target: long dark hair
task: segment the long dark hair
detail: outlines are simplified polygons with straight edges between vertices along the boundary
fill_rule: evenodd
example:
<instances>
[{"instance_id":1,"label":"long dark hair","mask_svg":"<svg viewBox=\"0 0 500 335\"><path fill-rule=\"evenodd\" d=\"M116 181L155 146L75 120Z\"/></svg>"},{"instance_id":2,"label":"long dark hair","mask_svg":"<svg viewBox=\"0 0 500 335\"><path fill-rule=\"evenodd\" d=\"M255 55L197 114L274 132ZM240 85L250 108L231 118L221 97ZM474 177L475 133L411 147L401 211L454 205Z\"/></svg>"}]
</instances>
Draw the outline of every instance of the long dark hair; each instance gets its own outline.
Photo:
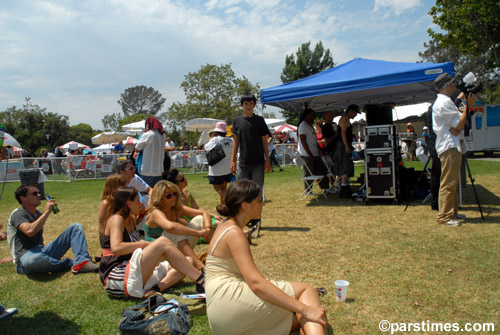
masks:
<instances>
[{"instance_id":1,"label":"long dark hair","mask_svg":"<svg viewBox=\"0 0 500 335\"><path fill-rule=\"evenodd\" d=\"M300 124L304 121L308 114L315 113L315 111L311 108L307 108L301 113L300 118L297 127L297 137L298 135L298 131Z\"/></svg>"},{"instance_id":2,"label":"long dark hair","mask_svg":"<svg viewBox=\"0 0 500 335\"><path fill-rule=\"evenodd\" d=\"M229 186L226 192L224 200L226 204L219 204L216 208L219 214L229 217L235 217L239 212L244 201L245 202L250 203L261 195L262 191L260 186L254 182L246 179L242 179L234 182Z\"/></svg>"},{"instance_id":3,"label":"long dark hair","mask_svg":"<svg viewBox=\"0 0 500 335\"><path fill-rule=\"evenodd\" d=\"M127 201L133 201L138 194L138 191L133 187L120 187L116 192L114 197L113 206L113 214L118 214L124 218L127 218L130 214L130 210L127 205Z\"/></svg>"}]
</instances>

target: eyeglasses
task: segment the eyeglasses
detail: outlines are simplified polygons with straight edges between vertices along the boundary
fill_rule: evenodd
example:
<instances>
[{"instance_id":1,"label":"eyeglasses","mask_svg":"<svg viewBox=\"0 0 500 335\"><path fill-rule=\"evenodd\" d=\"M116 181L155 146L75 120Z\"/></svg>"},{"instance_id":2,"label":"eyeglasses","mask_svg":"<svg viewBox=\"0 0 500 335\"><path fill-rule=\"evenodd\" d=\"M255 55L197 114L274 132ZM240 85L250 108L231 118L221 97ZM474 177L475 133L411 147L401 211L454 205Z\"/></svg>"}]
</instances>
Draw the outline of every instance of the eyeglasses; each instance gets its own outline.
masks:
<instances>
[{"instance_id":1,"label":"eyeglasses","mask_svg":"<svg viewBox=\"0 0 500 335\"><path fill-rule=\"evenodd\" d=\"M172 192L174 193L169 193L165 194L166 199L171 199L173 196L176 197L178 196L177 192Z\"/></svg>"},{"instance_id":2,"label":"eyeglasses","mask_svg":"<svg viewBox=\"0 0 500 335\"><path fill-rule=\"evenodd\" d=\"M132 166L128 168L125 168L125 170L136 170L136 167L134 166Z\"/></svg>"},{"instance_id":3,"label":"eyeglasses","mask_svg":"<svg viewBox=\"0 0 500 335\"><path fill-rule=\"evenodd\" d=\"M38 191L34 191L31 193L33 196L37 196L42 194Z\"/></svg>"}]
</instances>

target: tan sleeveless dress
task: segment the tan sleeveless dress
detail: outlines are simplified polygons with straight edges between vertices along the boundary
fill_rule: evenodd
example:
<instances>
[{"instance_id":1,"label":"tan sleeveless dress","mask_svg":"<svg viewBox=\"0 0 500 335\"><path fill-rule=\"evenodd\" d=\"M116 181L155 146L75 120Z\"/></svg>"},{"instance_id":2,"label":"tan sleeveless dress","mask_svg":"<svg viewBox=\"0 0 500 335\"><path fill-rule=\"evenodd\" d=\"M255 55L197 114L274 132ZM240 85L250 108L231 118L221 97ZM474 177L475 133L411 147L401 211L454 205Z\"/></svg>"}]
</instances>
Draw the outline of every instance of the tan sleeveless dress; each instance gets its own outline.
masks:
<instances>
[{"instance_id":1,"label":"tan sleeveless dress","mask_svg":"<svg viewBox=\"0 0 500 335\"><path fill-rule=\"evenodd\" d=\"M205 286L207 306L207 312L209 323L214 335L221 335L225 334L232 335L240 334L271 335L289 334L292 327L293 313L269 302L264 301L253 292L245 281L233 259L227 259L213 256L213 253L222 237L231 229L237 226L230 226L218 238L206 260L206 282ZM271 282L291 297L295 297L291 283L271 280Z\"/></svg>"}]
</instances>

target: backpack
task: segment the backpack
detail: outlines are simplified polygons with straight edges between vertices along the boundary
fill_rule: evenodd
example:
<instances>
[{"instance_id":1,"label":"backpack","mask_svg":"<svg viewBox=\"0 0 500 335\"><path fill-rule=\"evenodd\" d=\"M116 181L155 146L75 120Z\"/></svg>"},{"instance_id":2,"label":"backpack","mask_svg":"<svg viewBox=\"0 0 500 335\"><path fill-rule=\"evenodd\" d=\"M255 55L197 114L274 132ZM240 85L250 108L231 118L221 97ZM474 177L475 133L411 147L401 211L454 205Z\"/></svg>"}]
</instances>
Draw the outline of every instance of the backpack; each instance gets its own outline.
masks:
<instances>
[{"instance_id":1,"label":"backpack","mask_svg":"<svg viewBox=\"0 0 500 335\"><path fill-rule=\"evenodd\" d=\"M137 334L150 335L170 334L175 335L187 334L191 327L192 323L190 313L187 306L178 302L173 299L167 301L161 294L155 294L146 299L141 304L127 308L122 314L119 326L121 333L125 335L133 335Z\"/></svg>"}]
</instances>

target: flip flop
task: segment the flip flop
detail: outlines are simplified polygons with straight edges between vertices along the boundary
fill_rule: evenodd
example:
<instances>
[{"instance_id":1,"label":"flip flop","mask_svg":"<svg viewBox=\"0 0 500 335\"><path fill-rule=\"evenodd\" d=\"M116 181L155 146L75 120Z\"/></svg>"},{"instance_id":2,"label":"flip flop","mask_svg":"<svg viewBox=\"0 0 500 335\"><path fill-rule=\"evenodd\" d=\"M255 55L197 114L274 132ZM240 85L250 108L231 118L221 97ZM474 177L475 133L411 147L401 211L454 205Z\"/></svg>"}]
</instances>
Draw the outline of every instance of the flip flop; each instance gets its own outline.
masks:
<instances>
[{"instance_id":1,"label":"flip flop","mask_svg":"<svg viewBox=\"0 0 500 335\"><path fill-rule=\"evenodd\" d=\"M327 294L327 290L324 288L316 288L317 291L319 296L321 297L326 295Z\"/></svg>"},{"instance_id":2,"label":"flip flop","mask_svg":"<svg viewBox=\"0 0 500 335\"><path fill-rule=\"evenodd\" d=\"M3 319L11 316L17 313L18 311L18 309L16 308L8 308L10 309L6 309L1 315L0 313L0 319Z\"/></svg>"}]
</instances>

